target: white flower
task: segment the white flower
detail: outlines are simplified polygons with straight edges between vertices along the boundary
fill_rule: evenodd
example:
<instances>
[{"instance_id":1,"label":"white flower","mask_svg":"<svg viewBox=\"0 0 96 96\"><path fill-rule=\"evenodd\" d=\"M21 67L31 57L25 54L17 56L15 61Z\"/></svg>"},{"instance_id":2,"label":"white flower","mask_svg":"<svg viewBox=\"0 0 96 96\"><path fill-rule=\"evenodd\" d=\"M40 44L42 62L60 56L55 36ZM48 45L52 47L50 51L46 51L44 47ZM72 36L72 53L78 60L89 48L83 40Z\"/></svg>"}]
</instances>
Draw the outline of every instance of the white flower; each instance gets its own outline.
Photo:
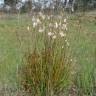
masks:
<instances>
[{"instance_id":1,"label":"white flower","mask_svg":"<svg viewBox=\"0 0 96 96\"><path fill-rule=\"evenodd\" d=\"M66 42L67 44L68 47L70 45L68 41Z\"/></svg>"},{"instance_id":2,"label":"white flower","mask_svg":"<svg viewBox=\"0 0 96 96\"><path fill-rule=\"evenodd\" d=\"M33 16L32 18L32 22L36 22L36 18Z\"/></svg>"},{"instance_id":3,"label":"white flower","mask_svg":"<svg viewBox=\"0 0 96 96\"><path fill-rule=\"evenodd\" d=\"M48 20L50 20L50 16L47 16Z\"/></svg>"},{"instance_id":4,"label":"white flower","mask_svg":"<svg viewBox=\"0 0 96 96\"><path fill-rule=\"evenodd\" d=\"M44 7L44 6L42 6L41 8L43 11Z\"/></svg>"},{"instance_id":5,"label":"white flower","mask_svg":"<svg viewBox=\"0 0 96 96\"><path fill-rule=\"evenodd\" d=\"M65 39L65 42L67 42L67 39Z\"/></svg>"},{"instance_id":6,"label":"white flower","mask_svg":"<svg viewBox=\"0 0 96 96\"><path fill-rule=\"evenodd\" d=\"M48 32L48 36L51 36L55 34L51 32Z\"/></svg>"},{"instance_id":7,"label":"white flower","mask_svg":"<svg viewBox=\"0 0 96 96\"><path fill-rule=\"evenodd\" d=\"M51 38L56 39L56 35L55 35Z\"/></svg>"},{"instance_id":8,"label":"white flower","mask_svg":"<svg viewBox=\"0 0 96 96\"><path fill-rule=\"evenodd\" d=\"M43 15L41 16L43 20L45 19L45 15Z\"/></svg>"},{"instance_id":9,"label":"white flower","mask_svg":"<svg viewBox=\"0 0 96 96\"><path fill-rule=\"evenodd\" d=\"M30 29L30 27L28 25L27 28L28 32Z\"/></svg>"},{"instance_id":10,"label":"white flower","mask_svg":"<svg viewBox=\"0 0 96 96\"><path fill-rule=\"evenodd\" d=\"M70 59L71 62L74 60Z\"/></svg>"},{"instance_id":11,"label":"white flower","mask_svg":"<svg viewBox=\"0 0 96 96\"><path fill-rule=\"evenodd\" d=\"M66 17L64 20L64 23L68 22L67 21Z\"/></svg>"},{"instance_id":12,"label":"white flower","mask_svg":"<svg viewBox=\"0 0 96 96\"><path fill-rule=\"evenodd\" d=\"M55 9L54 5L52 8Z\"/></svg>"},{"instance_id":13,"label":"white flower","mask_svg":"<svg viewBox=\"0 0 96 96\"><path fill-rule=\"evenodd\" d=\"M41 16L43 14L40 10L39 15Z\"/></svg>"},{"instance_id":14,"label":"white flower","mask_svg":"<svg viewBox=\"0 0 96 96\"><path fill-rule=\"evenodd\" d=\"M74 8L72 7L71 11L72 9L72 12L74 12Z\"/></svg>"},{"instance_id":15,"label":"white flower","mask_svg":"<svg viewBox=\"0 0 96 96\"><path fill-rule=\"evenodd\" d=\"M67 46L71 46L70 45L67 39L65 41L67 45Z\"/></svg>"},{"instance_id":16,"label":"white flower","mask_svg":"<svg viewBox=\"0 0 96 96\"><path fill-rule=\"evenodd\" d=\"M63 29L67 31L68 29L67 28L67 24L63 24L62 30Z\"/></svg>"},{"instance_id":17,"label":"white flower","mask_svg":"<svg viewBox=\"0 0 96 96\"><path fill-rule=\"evenodd\" d=\"M62 46L62 50L64 47L65 46Z\"/></svg>"},{"instance_id":18,"label":"white flower","mask_svg":"<svg viewBox=\"0 0 96 96\"><path fill-rule=\"evenodd\" d=\"M32 7L33 11L36 7L34 6Z\"/></svg>"},{"instance_id":19,"label":"white flower","mask_svg":"<svg viewBox=\"0 0 96 96\"><path fill-rule=\"evenodd\" d=\"M45 19L45 15L41 12L39 12L40 17L44 20Z\"/></svg>"},{"instance_id":20,"label":"white flower","mask_svg":"<svg viewBox=\"0 0 96 96\"><path fill-rule=\"evenodd\" d=\"M37 19L37 23L41 23L40 19L38 17Z\"/></svg>"},{"instance_id":21,"label":"white flower","mask_svg":"<svg viewBox=\"0 0 96 96\"><path fill-rule=\"evenodd\" d=\"M51 19L54 15L50 15Z\"/></svg>"},{"instance_id":22,"label":"white flower","mask_svg":"<svg viewBox=\"0 0 96 96\"><path fill-rule=\"evenodd\" d=\"M34 22L33 24L33 28L35 28L37 26L37 22Z\"/></svg>"},{"instance_id":23,"label":"white flower","mask_svg":"<svg viewBox=\"0 0 96 96\"><path fill-rule=\"evenodd\" d=\"M58 28L58 23L56 21L55 26L55 28Z\"/></svg>"},{"instance_id":24,"label":"white flower","mask_svg":"<svg viewBox=\"0 0 96 96\"><path fill-rule=\"evenodd\" d=\"M65 37L67 35L62 32L61 32L59 33L61 37Z\"/></svg>"},{"instance_id":25,"label":"white flower","mask_svg":"<svg viewBox=\"0 0 96 96\"><path fill-rule=\"evenodd\" d=\"M40 28L38 31L41 33L45 31L45 28Z\"/></svg>"}]
</instances>

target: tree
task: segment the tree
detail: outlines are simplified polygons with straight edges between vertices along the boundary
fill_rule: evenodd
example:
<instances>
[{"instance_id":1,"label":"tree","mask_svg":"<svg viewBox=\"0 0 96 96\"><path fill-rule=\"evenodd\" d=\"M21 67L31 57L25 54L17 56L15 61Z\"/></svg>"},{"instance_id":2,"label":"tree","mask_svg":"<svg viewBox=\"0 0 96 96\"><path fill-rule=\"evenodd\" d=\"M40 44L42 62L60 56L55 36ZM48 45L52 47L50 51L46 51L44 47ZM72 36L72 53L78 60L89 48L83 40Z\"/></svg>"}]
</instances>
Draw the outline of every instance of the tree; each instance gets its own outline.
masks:
<instances>
[{"instance_id":1,"label":"tree","mask_svg":"<svg viewBox=\"0 0 96 96\"><path fill-rule=\"evenodd\" d=\"M81 8L83 11L86 11L88 7L88 3L93 0L76 0L77 3L80 11Z\"/></svg>"},{"instance_id":2,"label":"tree","mask_svg":"<svg viewBox=\"0 0 96 96\"><path fill-rule=\"evenodd\" d=\"M10 10L12 13L16 12L16 3L20 0L4 0L5 6L8 5L6 6L10 6Z\"/></svg>"},{"instance_id":3,"label":"tree","mask_svg":"<svg viewBox=\"0 0 96 96\"><path fill-rule=\"evenodd\" d=\"M30 12L32 8L32 0L26 0L23 7L21 8L22 12Z\"/></svg>"},{"instance_id":4,"label":"tree","mask_svg":"<svg viewBox=\"0 0 96 96\"><path fill-rule=\"evenodd\" d=\"M32 8L32 0L28 0L27 2L28 6L28 11L30 12Z\"/></svg>"},{"instance_id":5,"label":"tree","mask_svg":"<svg viewBox=\"0 0 96 96\"><path fill-rule=\"evenodd\" d=\"M7 5L12 6L16 5L16 3L20 0L4 0L4 3Z\"/></svg>"}]
</instances>

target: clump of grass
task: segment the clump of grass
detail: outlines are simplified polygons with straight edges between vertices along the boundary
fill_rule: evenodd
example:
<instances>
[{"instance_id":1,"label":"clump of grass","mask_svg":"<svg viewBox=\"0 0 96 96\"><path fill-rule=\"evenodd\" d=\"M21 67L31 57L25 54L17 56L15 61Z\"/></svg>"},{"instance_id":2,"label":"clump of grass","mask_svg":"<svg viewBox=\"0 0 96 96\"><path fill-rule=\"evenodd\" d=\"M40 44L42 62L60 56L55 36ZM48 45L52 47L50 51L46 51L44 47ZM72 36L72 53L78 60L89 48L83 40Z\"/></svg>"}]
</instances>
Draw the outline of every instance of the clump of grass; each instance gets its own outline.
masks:
<instances>
[{"instance_id":1,"label":"clump of grass","mask_svg":"<svg viewBox=\"0 0 96 96\"><path fill-rule=\"evenodd\" d=\"M33 43L34 49L33 47L32 52L30 51L29 50L25 57L25 61L20 71L21 83L23 89L27 92L32 94L32 96L52 96L57 95L57 96L62 93L64 93L64 89L68 88L68 87L72 82L72 66L73 68L72 59L67 49L69 48L69 43L66 36L67 28L67 19L62 16L58 16L59 20L56 20L56 17L52 16L54 15L46 16L40 12L39 15L36 16L32 18L32 30L33 28L32 36L34 44ZM27 28L28 32L29 32L31 28L28 26Z\"/></svg>"},{"instance_id":2,"label":"clump of grass","mask_svg":"<svg viewBox=\"0 0 96 96\"><path fill-rule=\"evenodd\" d=\"M54 52L54 49L52 48L46 48L40 53L38 53L35 49L34 52L31 54L27 54L26 61L26 62L22 68L21 71L22 78L21 79L21 84L23 87L25 91L30 92L33 94L31 95L38 96L52 96L56 95L58 96L58 94L64 90L65 87L66 89L71 82L71 71L72 71L71 67L71 63L70 59L66 57L64 53L63 53L58 54L57 52L57 56Z\"/></svg>"},{"instance_id":3,"label":"clump of grass","mask_svg":"<svg viewBox=\"0 0 96 96\"><path fill-rule=\"evenodd\" d=\"M80 46L82 45L85 49L86 49L84 53L82 54L79 53L78 56L80 56L78 60L76 61L80 61L78 63L76 77L74 79L75 81L74 82L77 89L78 96L96 96L93 94L96 94L95 89L96 91L95 86L96 86L95 81L96 81L95 78L95 62L91 63L89 61L91 60L89 56L88 58L88 55L89 53L90 55L92 54L93 61L96 61L94 60L95 58L94 53L90 53L89 49L88 48L88 47L86 48L84 47L89 45L87 44L92 44L89 39L91 39L85 35L84 40L88 41L87 42L89 41L90 43L86 43L86 41L83 46L83 42ZM78 22L79 27L80 25L80 30L78 26L78 31L80 32L85 32L86 28L84 29L85 26L83 25L82 27L83 21L84 19L85 21L84 17L81 18L80 16L79 21L80 21L82 22ZM90 23L89 22L89 21L91 19L87 18L86 19L86 21L84 22L88 22L86 24ZM83 37L80 41L81 44L82 40L84 43L83 39ZM82 50L80 50L80 52L84 51L84 49ZM83 57L83 55L85 55L86 54L86 56L87 57ZM91 23L88 25L92 26ZM79 59L82 57L84 59ZM84 35L81 35L82 38ZM87 58L89 59L87 61L86 58ZM87 55L86 53L88 52L88 53ZM86 60L87 62L84 61ZM89 20L87 20L88 19L90 19ZM80 66L79 64L80 62ZM82 31L81 30L82 28Z\"/></svg>"},{"instance_id":4,"label":"clump of grass","mask_svg":"<svg viewBox=\"0 0 96 96\"><path fill-rule=\"evenodd\" d=\"M82 69L82 71L77 73L75 80L75 85L77 86L78 90L78 95L80 96L83 95L81 96L85 95L90 96L94 96L95 90L95 85L96 87L95 82L94 73L94 69L92 70L88 69L90 70L87 69L87 71L83 71Z\"/></svg>"}]
</instances>

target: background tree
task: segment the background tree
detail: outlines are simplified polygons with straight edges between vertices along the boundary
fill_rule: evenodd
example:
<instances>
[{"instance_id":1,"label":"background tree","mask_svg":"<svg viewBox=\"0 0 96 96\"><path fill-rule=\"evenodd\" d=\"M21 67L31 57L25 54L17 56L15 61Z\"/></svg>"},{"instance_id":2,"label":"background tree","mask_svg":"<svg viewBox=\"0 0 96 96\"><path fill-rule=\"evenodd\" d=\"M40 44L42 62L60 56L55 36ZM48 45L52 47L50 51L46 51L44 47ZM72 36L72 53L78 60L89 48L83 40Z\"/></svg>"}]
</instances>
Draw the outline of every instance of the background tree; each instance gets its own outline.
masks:
<instances>
[{"instance_id":1,"label":"background tree","mask_svg":"<svg viewBox=\"0 0 96 96\"><path fill-rule=\"evenodd\" d=\"M4 3L7 5L13 6L20 0L4 0Z\"/></svg>"},{"instance_id":2,"label":"background tree","mask_svg":"<svg viewBox=\"0 0 96 96\"><path fill-rule=\"evenodd\" d=\"M32 0L27 0L26 2L25 0L24 7L23 5L21 9L22 11L23 12L30 12L32 8Z\"/></svg>"},{"instance_id":3,"label":"background tree","mask_svg":"<svg viewBox=\"0 0 96 96\"><path fill-rule=\"evenodd\" d=\"M28 6L28 12L30 12L32 8L32 0L28 0L27 2Z\"/></svg>"},{"instance_id":4,"label":"background tree","mask_svg":"<svg viewBox=\"0 0 96 96\"><path fill-rule=\"evenodd\" d=\"M4 0L5 6L7 5L11 7L10 11L11 13L15 13L16 11L16 5L19 0Z\"/></svg>"},{"instance_id":5,"label":"background tree","mask_svg":"<svg viewBox=\"0 0 96 96\"><path fill-rule=\"evenodd\" d=\"M93 0L76 0L77 5L79 10L81 10L86 11L88 7L88 3L92 1Z\"/></svg>"}]
</instances>

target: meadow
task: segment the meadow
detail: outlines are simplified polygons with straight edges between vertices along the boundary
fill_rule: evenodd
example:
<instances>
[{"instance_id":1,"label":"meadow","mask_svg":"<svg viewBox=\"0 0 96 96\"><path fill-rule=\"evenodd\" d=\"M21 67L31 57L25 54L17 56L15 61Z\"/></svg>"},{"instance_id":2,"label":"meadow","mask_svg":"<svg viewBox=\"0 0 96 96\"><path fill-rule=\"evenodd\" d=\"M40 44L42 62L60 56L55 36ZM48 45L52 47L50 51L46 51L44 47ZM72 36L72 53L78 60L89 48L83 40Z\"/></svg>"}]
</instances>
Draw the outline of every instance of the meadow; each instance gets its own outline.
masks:
<instances>
[{"instance_id":1,"label":"meadow","mask_svg":"<svg viewBox=\"0 0 96 96\"><path fill-rule=\"evenodd\" d=\"M45 20L44 21L40 21L46 26L52 21L56 26L54 27L58 27L57 25L60 21L61 19L61 23L65 22L66 23L67 21L67 30L66 27L64 33L65 34L60 33L62 38L64 34L64 37L65 43L60 39L54 35L53 39L57 41L58 43L57 47L55 49L56 52L60 52L57 50L63 50L63 46L65 48L66 46L67 50L64 49L64 50L70 58L71 63L72 61L72 69L70 73L71 77L72 78L67 81L66 79L64 83L65 85L63 86L67 86L69 80L71 85L68 85L69 91L68 89L68 94L63 96L70 96L68 95L70 92L71 96L95 96L96 94L96 17L93 15L89 15L85 14L81 15L76 14L68 15L63 14L63 16L61 17L57 15L49 18L47 18L47 14L45 17L41 17ZM0 89L2 92L2 88L6 91L7 87L11 89L11 87L13 91L18 89L18 80L19 76L18 73L22 64L22 59L29 51L32 52L36 49L39 55L41 50L43 50L44 46L44 43L47 47L47 45L51 46L48 44L50 40L46 42L42 42L47 38L48 39L49 37L43 38L43 29L39 30L39 33L37 30L42 27L42 24L34 29L34 26L36 26L36 24L32 23L34 20L34 17L38 18L38 15L31 17L33 16L23 15L14 15L2 16L0 19ZM62 29L60 27L56 29L53 28L49 31L49 29L45 27L46 32L48 32L49 36L52 36L51 35L50 31L58 32ZM5 91L4 95L0 95L1 96L16 96L14 95L8 95ZM50 96L54 96L52 95L47 95ZM51 43L53 44L53 40ZM44 96L46 95L42 95L40 96ZM32 22L32 17L33 19L33 21ZM58 67L57 70L59 70ZM57 18L62 18L60 19ZM71 56L68 55L70 54ZM35 95L38 96L40 95Z\"/></svg>"}]
</instances>

